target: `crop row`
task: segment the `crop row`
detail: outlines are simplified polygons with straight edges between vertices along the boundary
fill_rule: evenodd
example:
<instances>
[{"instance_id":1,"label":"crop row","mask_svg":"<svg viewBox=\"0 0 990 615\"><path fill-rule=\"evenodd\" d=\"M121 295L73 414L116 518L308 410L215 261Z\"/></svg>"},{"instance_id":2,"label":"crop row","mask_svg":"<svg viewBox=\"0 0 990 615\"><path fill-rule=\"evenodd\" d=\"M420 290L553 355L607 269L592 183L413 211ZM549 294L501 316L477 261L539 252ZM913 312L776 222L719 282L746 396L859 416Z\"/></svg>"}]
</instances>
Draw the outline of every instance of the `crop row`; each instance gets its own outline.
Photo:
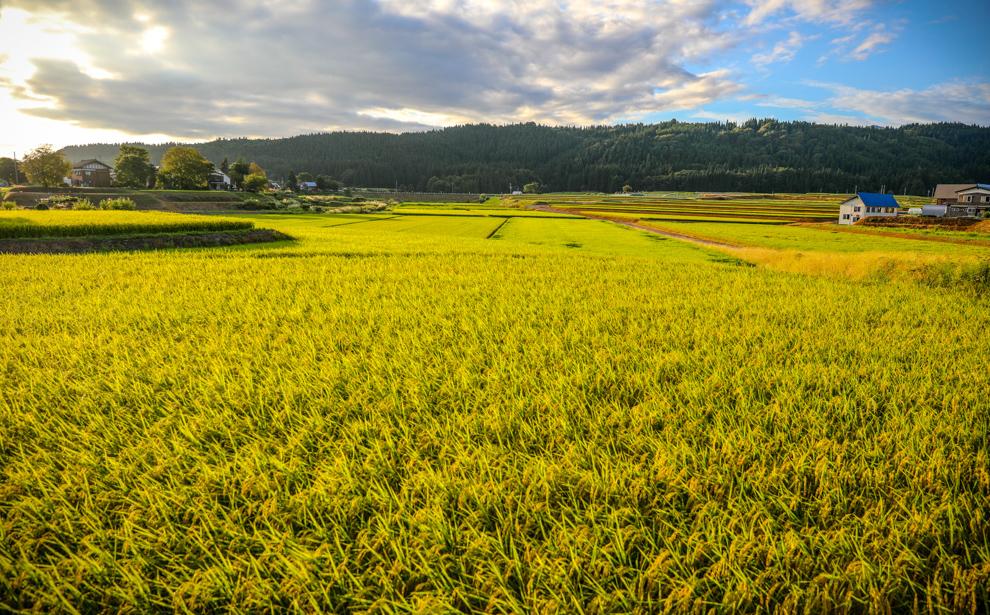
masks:
<instances>
[{"instance_id":1,"label":"crop row","mask_svg":"<svg viewBox=\"0 0 990 615\"><path fill-rule=\"evenodd\" d=\"M48 212L19 211L0 213L0 239L76 237L112 235L247 230L254 227L254 222L204 216L191 216L158 212L120 212L58 211Z\"/></svg>"}]
</instances>

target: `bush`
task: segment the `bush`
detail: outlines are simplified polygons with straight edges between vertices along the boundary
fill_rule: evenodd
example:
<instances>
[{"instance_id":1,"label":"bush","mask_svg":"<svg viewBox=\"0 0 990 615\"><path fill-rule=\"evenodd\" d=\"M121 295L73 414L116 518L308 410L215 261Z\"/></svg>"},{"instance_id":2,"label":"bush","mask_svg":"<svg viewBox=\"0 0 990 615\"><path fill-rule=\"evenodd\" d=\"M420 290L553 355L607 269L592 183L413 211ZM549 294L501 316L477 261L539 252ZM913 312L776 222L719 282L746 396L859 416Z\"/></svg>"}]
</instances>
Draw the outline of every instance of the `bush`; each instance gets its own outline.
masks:
<instances>
[{"instance_id":1,"label":"bush","mask_svg":"<svg viewBox=\"0 0 990 615\"><path fill-rule=\"evenodd\" d=\"M9 201L3 200L5 201L0 201L0 209L9 210L17 209L17 205L15 201Z\"/></svg>"},{"instance_id":2,"label":"bush","mask_svg":"<svg viewBox=\"0 0 990 615\"><path fill-rule=\"evenodd\" d=\"M38 205L45 205L44 209L70 209L75 208L75 204L81 200L85 200L79 197L66 194L55 194L39 200ZM40 206L38 209L42 209Z\"/></svg>"},{"instance_id":3,"label":"bush","mask_svg":"<svg viewBox=\"0 0 990 615\"><path fill-rule=\"evenodd\" d=\"M102 200L99 205L99 208L105 210L136 210L136 205L134 201L128 198L111 198Z\"/></svg>"},{"instance_id":4,"label":"bush","mask_svg":"<svg viewBox=\"0 0 990 615\"><path fill-rule=\"evenodd\" d=\"M90 200L85 198L83 199L77 199L72 205L72 210L92 210L97 209Z\"/></svg>"}]
</instances>

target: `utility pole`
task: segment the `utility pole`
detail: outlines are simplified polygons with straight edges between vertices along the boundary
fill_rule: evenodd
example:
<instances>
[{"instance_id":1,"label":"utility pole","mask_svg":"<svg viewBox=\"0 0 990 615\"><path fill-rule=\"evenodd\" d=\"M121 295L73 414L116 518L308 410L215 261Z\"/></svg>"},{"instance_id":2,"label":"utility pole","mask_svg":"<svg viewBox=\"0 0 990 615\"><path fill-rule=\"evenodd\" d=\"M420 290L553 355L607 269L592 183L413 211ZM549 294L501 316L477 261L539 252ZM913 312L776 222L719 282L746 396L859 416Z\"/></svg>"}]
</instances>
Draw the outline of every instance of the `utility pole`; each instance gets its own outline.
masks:
<instances>
[{"instance_id":1,"label":"utility pole","mask_svg":"<svg viewBox=\"0 0 990 615\"><path fill-rule=\"evenodd\" d=\"M19 178L17 161L16 152L13 152L14 170L14 183L15 185L19 183Z\"/></svg>"}]
</instances>

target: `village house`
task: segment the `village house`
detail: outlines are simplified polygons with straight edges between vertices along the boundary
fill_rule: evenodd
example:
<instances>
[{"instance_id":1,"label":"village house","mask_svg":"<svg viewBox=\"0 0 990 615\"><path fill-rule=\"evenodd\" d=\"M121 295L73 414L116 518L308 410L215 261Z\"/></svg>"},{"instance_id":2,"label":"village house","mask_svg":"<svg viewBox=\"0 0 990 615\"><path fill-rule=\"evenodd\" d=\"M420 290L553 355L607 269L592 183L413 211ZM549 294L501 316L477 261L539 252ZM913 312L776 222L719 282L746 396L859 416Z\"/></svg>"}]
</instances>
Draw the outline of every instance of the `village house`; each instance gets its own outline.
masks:
<instances>
[{"instance_id":1,"label":"village house","mask_svg":"<svg viewBox=\"0 0 990 615\"><path fill-rule=\"evenodd\" d=\"M211 172L207 182L209 190L232 190L232 182L230 177L224 172L217 170Z\"/></svg>"},{"instance_id":2,"label":"village house","mask_svg":"<svg viewBox=\"0 0 990 615\"><path fill-rule=\"evenodd\" d=\"M73 166L69 180L69 184L74 187L110 187L112 184L112 167L96 159L86 159Z\"/></svg>"},{"instance_id":3,"label":"village house","mask_svg":"<svg viewBox=\"0 0 990 615\"><path fill-rule=\"evenodd\" d=\"M986 184L978 184L970 188L957 191L957 200L956 204L948 206L948 211L947 215L951 217L987 217L990 213L990 185Z\"/></svg>"},{"instance_id":4,"label":"village house","mask_svg":"<svg viewBox=\"0 0 990 615\"><path fill-rule=\"evenodd\" d=\"M970 183L966 184L938 184L936 187L932 196L936 205L953 205L957 203L957 192L975 187L976 183Z\"/></svg>"},{"instance_id":5,"label":"village house","mask_svg":"<svg viewBox=\"0 0 990 615\"><path fill-rule=\"evenodd\" d=\"M893 195L885 194L860 192L840 205L839 224L854 224L860 220L869 217L894 217L898 216L899 205Z\"/></svg>"},{"instance_id":6,"label":"village house","mask_svg":"<svg viewBox=\"0 0 990 615\"><path fill-rule=\"evenodd\" d=\"M944 210L940 213L934 213L934 215L943 215L949 217L984 217L990 214L990 184L970 183L972 184L939 184L932 195L936 205L924 207L930 211L939 207Z\"/></svg>"},{"instance_id":7,"label":"village house","mask_svg":"<svg viewBox=\"0 0 990 615\"><path fill-rule=\"evenodd\" d=\"M309 191L316 190L318 186L316 182L312 181L302 181L304 182L299 182L298 187L298 191Z\"/></svg>"}]
</instances>

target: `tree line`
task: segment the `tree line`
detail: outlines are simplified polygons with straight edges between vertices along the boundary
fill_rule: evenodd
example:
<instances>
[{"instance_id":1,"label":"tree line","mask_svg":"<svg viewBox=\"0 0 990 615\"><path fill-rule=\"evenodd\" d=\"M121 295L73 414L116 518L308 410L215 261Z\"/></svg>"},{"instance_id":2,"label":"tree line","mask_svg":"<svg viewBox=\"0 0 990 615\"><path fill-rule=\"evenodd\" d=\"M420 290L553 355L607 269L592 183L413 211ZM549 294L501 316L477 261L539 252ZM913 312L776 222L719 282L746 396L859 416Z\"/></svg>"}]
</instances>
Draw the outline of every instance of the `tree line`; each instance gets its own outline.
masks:
<instances>
[{"instance_id":1,"label":"tree line","mask_svg":"<svg viewBox=\"0 0 990 615\"><path fill-rule=\"evenodd\" d=\"M937 183L984 181L990 176L990 128L951 123L905 125L897 128L838 126L755 118L746 122L699 123L671 122L614 126L550 127L530 123L504 126L476 124L416 133L333 132L278 139L221 139L194 146L209 160L235 159L254 160L276 178L287 178L290 173L329 178L347 185L438 192L503 192L537 182L544 190L619 192L625 185L637 190L714 190L768 192L849 192L855 189L925 195ZM113 159L120 145L100 144L64 149L72 159L94 158ZM154 161L172 146L146 146Z\"/></svg>"},{"instance_id":2,"label":"tree line","mask_svg":"<svg viewBox=\"0 0 990 615\"><path fill-rule=\"evenodd\" d=\"M117 147L113 165L113 185L118 187L187 190L203 190L208 188L211 175L218 170L230 177L233 188L253 192L265 191L269 186L267 174L259 164L239 159L231 163L225 158L218 167L199 152L196 148L187 146L171 146L163 152L158 166L152 163L148 148L127 144L122 144ZM0 158L0 179L12 184L22 180L32 184L47 187L61 186L74 168L63 151L56 151L49 145L42 145L28 153L21 161L15 161L11 158Z\"/></svg>"}]
</instances>

